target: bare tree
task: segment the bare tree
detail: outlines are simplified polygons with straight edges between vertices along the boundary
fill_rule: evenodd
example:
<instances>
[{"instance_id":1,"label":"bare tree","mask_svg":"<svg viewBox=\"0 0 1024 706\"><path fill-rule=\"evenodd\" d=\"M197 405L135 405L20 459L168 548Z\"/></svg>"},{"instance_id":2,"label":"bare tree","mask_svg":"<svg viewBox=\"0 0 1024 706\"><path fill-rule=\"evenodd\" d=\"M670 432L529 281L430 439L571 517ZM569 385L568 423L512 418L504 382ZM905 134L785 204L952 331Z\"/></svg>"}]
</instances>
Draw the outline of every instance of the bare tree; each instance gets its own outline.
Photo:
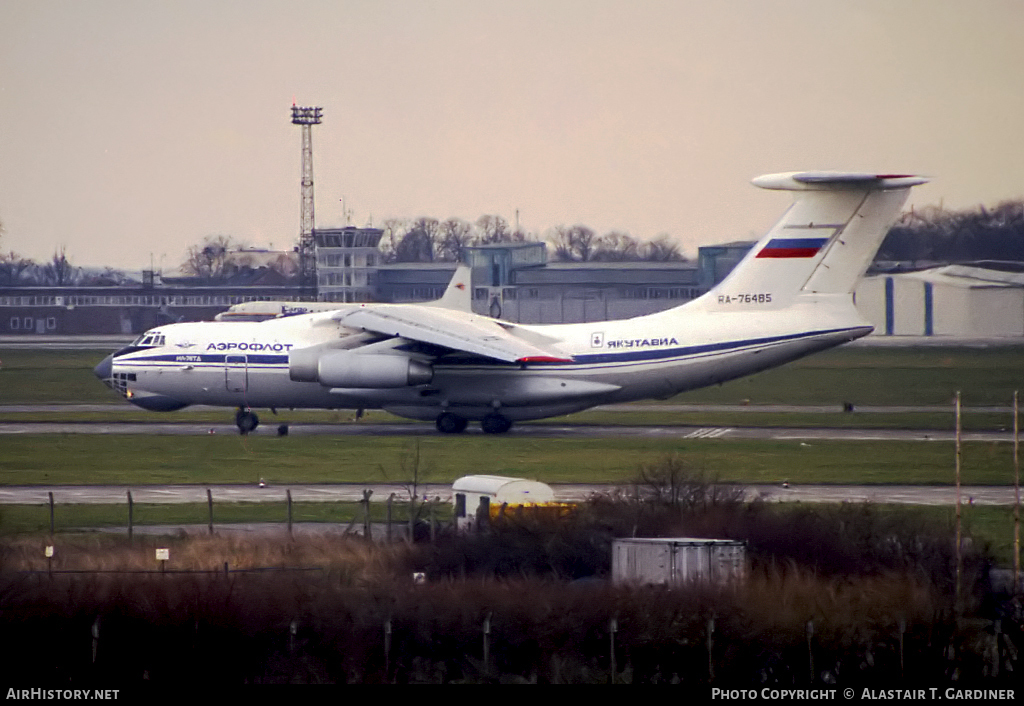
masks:
<instances>
[{"instance_id":1,"label":"bare tree","mask_svg":"<svg viewBox=\"0 0 1024 706\"><path fill-rule=\"evenodd\" d=\"M187 259L182 268L187 274L208 279L221 279L228 274L229 252L237 247L232 238L224 235L207 236L201 244L189 247Z\"/></svg>"},{"instance_id":2,"label":"bare tree","mask_svg":"<svg viewBox=\"0 0 1024 706\"><path fill-rule=\"evenodd\" d=\"M596 250L596 233L589 227L577 224L569 227L561 225L555 227L552 239L555 250L556 259L564 261L587 261L591 260Z\"/></svg>"},{"instance_id":3,"label":"bare tree","mask_svg":"<svg viewBox=\"0 0 1024 706\"><path fill-rule=\"evenodd\" d=\"M597 239L597 246L592 259L598 261L614 261L619 262L639 260L638 252L640 248L640 243L630 235L617 231L612 231Z\"/></svg>"},{"instance_id":4,"label":"bare tree","mask_svg":"<svg viewBox=\"0 0 1024 706\"><path fill-rule=\"evenodd\" d=\"M662 234L655 238L639 246L638 252L641 260L662 262L669 261L681 261L686 259L683 254L678 244L670 240L668 234Z\"/></svg>"},{"instance_id":5,"label":"bare tree","mask_svg":"<svg viewBox=\"0 0 1024 706\"><path fill-rule=\"evenodd\" d=\"M436 258L436 253L440 249L441 231L439 222L434 218L420 217L413 222L411 227L401 239L395 252L395 259L399 262L433 262Z\"/></svg>"},{"instance_id":6,"label":"bare tree","mask_svg":"<svg viewBox=\"0 0 1024 706\"><path fill-rule=\"evenodd\" d=\"M50 262L43 266L41 273L42 280L46 284L58 286L69 286L75 284L81 276L80 270L72 265L66 254L66 248L62 245L55 252Z\"/></svg>"},{"instance_id":7,"label":"bare tree","mask_svg":"<svg viewBox=\"0 0 1024 706\"><path fill-rule=\"evenodd\" d=\"M450 218L440 224L440 245L437 252L438 260L454 262L459 261L463 248L474 244L477 238L472 224L457 218Z\"/></svg>"},{"instance_id":8,"label":"bare tree","mask_svg":"<svg viewBox=\"0 0 1024 706\"><path fill-rule=\"evenodd\" d=\"M504 242L512 242L512 235L507 221L499 215L482 215L477 219L476 224L479 236L479 242L482 244L488 244Z\"/></svg>"},{"instance_id":9,"label":"bare tree","mask_svg":"<svg viewBox=\"0 0 1024 706\"><path fill-rule=\"evenodd\" d=\"M385 235L382 239L379 247L381 251L384 262L392 262L396 261L398 247L402 239L411 227L407 219L392 218L384 220L382 224Z\"/></svg>"},{"instance_id":10,"label":"bare tree","mask_svg":"<svg viewBox=\"0 0 1024 706\"><path fill-rule=\"evenodd\" d=\"M666 506L684 512L691 512L719 505L740 503L744 498L745 492L742 486L721 483L716 476L710 475L690 462L686 457L674 453L662 457L654 462L641 464L633 481L635 498L648 504Z\"/></svg>"},{"instance_id":11,"label":"bare tree","mask_svg":"<svg viewBox=\"0 0 1024 706\"><path fill-rule=\"evenodd\" d=\"M11 286L27 283L28 278L26 274L36 267L36 263L29 259L24 258L12 251L6 254L0 254L0 284Z\"/></svg>"}]
</instances>

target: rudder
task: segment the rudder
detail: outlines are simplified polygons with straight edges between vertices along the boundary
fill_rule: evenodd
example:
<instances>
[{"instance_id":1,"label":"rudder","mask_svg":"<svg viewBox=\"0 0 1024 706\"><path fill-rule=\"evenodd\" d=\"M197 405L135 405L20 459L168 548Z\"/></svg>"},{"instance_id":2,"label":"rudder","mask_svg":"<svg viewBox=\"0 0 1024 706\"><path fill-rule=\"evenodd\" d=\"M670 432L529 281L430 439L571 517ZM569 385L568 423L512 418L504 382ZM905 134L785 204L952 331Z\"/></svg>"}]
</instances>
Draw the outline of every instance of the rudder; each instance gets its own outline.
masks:
<instances>
[{"instance_id":1,"label":"rudder","mask_svg":"<svg viewBox=\"0 0 1024 706\"><path fill-rule=\"evenodd\" d=\"M730 303L731 310L749 303L758 310L784 308L800 294L850 294L868 266L906 199L910 188L928 180L917 176L821 172L799 172L761 176L752 182L761 188L794 191L794 202L777 224L756 244L725 280L709 292L707 302Z\"/></svg>"}]
</instances>

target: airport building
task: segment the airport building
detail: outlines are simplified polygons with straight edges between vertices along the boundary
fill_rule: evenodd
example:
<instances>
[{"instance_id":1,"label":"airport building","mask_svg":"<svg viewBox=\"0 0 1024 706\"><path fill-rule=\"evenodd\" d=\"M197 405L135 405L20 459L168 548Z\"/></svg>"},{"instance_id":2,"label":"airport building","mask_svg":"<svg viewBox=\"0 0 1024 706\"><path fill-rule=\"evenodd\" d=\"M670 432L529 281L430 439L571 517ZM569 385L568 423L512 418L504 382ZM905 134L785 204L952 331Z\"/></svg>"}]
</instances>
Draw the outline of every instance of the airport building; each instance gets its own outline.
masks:
<instances>
[{"instance_id":1,"label":"airport building","mask_svg":"<svg viewBox=\"0 0 1024 706\"><path fill-rule=\"evenodd\" d=\"M371 302L377 300L376 274L381 258L379 244L384 230L371 228L344 227L335 229L313 229L313 239L315 244L318 297L321 301L338 302Z\"/></svg>"},{"instance_id":2,"label":"airport building","mask_svg":"<svg viewBox=\"0 0 1024 706\"><path fill-rule=\"evenodd\" d=\"M1024 336L1024 263L982 262L969 265L947 265L914 272L875 275L864 278L857 287L856 298L858 309L875 327L874 335L893 336L952 336L966 338Z\"/></svg>"},{"instance_id":3,"label":"airport building","mask_svg":"<svg viewBox=\"0 0 1024 706\"><path fill-rule=\"evenodd\" d=\"M549 262L544 242L502 243L465 248L462 259L472 267L473 311L514 322L534 324L589 322L633 317L675 307L701 295L724 278L747 252L753 243L744 241L699 248L698 261L638 262ZM280 276L280 269L259 268L216 286L195 278L144 277L142 283L81 287L0 287L0 334L136 334L162 323L211 319L231 305L254 300L298 301L302 296L297 281ZM1024 263L993 263L989 262L867 276L857 287L856 302L863 315L876 327L875 335L954 336L959 337L1024 336ZM382 229L346 227L314 230L319 299L340 302L421 302L440 298L454 273L456 263L384 263L379 247Z\"/></svg>"}]
</instances>

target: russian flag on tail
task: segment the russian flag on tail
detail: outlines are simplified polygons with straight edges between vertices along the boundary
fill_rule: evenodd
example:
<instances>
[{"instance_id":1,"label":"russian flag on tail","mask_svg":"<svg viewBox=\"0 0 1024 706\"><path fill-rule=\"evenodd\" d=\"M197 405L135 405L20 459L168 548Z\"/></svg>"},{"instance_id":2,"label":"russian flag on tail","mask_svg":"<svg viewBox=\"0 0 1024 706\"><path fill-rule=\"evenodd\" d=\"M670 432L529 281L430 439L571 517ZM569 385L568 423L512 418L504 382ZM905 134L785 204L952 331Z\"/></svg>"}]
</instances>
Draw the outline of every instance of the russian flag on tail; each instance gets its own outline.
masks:
<instances>
[{"instance_id":1,"label":"russian flag on tail","mask_svg":"<svg viewBox=\"0 0 1024 706\"><path fill-rule=\"evenodd\" d=\"M829 238L774 238L757 254L756 258L807 258L814 257L827 242Z\"/></svg>"}]
</instances>

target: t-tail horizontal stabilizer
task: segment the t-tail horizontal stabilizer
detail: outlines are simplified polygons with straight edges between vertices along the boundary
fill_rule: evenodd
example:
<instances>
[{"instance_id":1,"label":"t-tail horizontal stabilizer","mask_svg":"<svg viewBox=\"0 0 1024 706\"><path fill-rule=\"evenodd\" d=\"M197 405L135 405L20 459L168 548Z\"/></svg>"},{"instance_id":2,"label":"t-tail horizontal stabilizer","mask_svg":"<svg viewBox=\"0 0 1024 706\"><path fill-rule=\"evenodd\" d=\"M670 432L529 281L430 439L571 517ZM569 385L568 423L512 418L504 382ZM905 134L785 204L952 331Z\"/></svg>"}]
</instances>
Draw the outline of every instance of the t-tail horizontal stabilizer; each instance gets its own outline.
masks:
<instances>
[{"instance_id":1,"label":"t-tail horizontal stabilizer","mask_svg":"<svg viewBox=\"0 0 1024 706\"><path fill-rule=\"evenodd\" d=\"M799 295L851 295L903 205L911 187L928 182L926 178L910 175L821 172L794 172L761 176L752 181L759 187L793 192L794 203L778 223L757 243L726 279L706 296L707 305L729 304L729 309L771 310L785 308Z\"/></svg>"}]
</instances>

